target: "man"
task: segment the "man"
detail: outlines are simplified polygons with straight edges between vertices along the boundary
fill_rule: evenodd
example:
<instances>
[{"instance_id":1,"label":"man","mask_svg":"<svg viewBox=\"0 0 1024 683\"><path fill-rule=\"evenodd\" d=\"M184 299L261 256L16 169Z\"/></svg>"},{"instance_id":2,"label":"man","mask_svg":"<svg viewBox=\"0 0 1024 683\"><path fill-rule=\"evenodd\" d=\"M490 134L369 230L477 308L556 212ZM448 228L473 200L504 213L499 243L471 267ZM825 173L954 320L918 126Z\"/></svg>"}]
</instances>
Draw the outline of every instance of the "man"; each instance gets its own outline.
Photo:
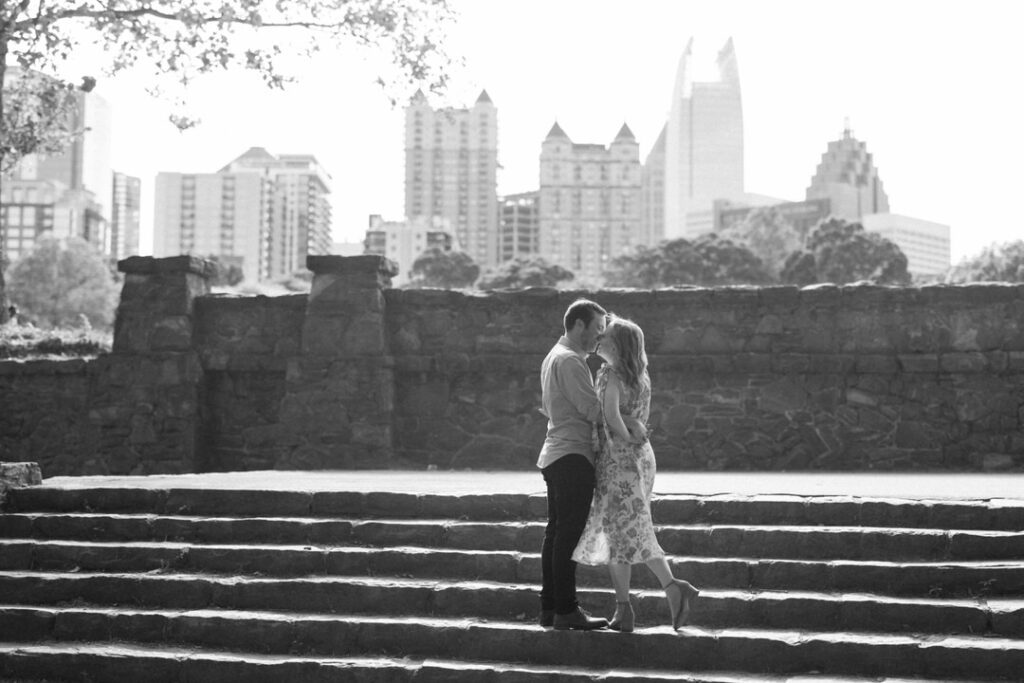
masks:
<instances>
[{"instance_id":1,"label":"man","mask_svg":"<svg viewBox=\"0 0 1024 683\"><path fill-rule=\"evenodd\" d=\"M585 526L595 487L594 453L591 435L593 425L601 420L601 408L585 357L595 351L606 324L606 311L594 301L579 299L569 306L563 319L564 333L544 360L541 369L542 411L548 419L547 435L537 463L546 482L549 517L542 548L541 625L561 629L593 630L607 627L608 620L589 616L579 605L576 595L576 564L571 557ZM646 429L633 420L626 425L634 435L646 436Z\"/></svg>"}]
</instances>

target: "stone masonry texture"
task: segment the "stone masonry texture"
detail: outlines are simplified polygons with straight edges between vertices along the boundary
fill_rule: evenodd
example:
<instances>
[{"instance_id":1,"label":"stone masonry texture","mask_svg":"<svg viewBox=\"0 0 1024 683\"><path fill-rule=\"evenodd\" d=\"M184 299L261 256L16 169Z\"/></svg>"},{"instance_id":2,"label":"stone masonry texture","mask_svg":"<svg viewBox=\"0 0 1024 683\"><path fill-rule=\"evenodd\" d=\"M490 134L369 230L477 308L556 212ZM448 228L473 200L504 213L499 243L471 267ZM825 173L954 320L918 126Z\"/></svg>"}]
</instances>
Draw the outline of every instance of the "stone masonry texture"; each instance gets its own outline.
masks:
<instances>
[{"instance_id":1,"label":"stone masonry texture","mask_svg":"<svg viewBox=\"0 0 1024 683\"><path fill-rule=\"evenodd\" d=\"M1002 471L1024 469L1024 286L1003 284L890 288L871 285L573 292L543 288L492 293L390 289L394 264L380 257L311 257L312 294L269 298L208 295L206 262L189 257L128 259L120 264L126 275L112 353L93 359L0 362L0 459L40 462L44 475L150 473L223 470L391 468L532 469L546 429L539 411L539 363L561 333L561 317L572 300L585 295L644 328L654 390L650 427L660 470Z\"/></svg>"}]
</instances>

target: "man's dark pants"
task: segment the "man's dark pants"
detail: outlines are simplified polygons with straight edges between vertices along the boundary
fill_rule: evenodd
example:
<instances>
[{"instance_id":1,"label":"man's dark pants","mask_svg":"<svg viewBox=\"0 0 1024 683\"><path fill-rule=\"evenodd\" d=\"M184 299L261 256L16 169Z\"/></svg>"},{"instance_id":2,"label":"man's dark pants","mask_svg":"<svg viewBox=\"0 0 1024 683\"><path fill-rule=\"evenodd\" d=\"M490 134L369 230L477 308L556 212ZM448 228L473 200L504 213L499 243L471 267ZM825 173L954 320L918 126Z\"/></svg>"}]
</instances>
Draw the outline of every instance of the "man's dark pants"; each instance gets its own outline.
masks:
<instances>
[{"instance_id":1,"label":"man's dark pants","mask_svg":"<svg viewBox=\"0 0 1024 683\"><path fill-rule=\"evenodd\" d=\"M548 517L542 548L542 572L541 609L548 610L552 609L559 614L569 614L578 607L576 592L576 564L571 558L585 526L594 492L595 480L594 468L586 457L580 454L567 454L541 470L547 487Z\"/></svg>"}]
</instances>

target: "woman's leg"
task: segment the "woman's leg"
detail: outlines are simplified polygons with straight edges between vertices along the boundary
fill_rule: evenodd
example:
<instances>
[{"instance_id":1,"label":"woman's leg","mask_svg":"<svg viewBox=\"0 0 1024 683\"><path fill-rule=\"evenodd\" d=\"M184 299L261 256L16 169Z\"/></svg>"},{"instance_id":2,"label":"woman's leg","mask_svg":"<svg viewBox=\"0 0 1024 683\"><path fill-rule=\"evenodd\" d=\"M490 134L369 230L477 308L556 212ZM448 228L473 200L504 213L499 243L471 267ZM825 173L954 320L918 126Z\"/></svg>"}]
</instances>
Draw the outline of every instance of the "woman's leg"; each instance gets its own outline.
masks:
<instances>
[{"instance_id":1,"label":"woman's leg","mask_svg":"<svg viewBox=\"0 0 1024 683\"><path fill-rule=\"evenodd\" d=\"M692 600L699 595L699 590L686 581L676 579L673 575L667 560L664 556L647 561L647 565L656 576L665 593L669 606L672 625L676 630L688 621Z\"/></svg>"},{"instance_id":2,"label":"woman's leg","mask_svg":"<svg viewBox=\"0 0 1024 683\"><path fill-rule=\"evenodd\" d=\"M646 561L648 567L655 575L660 585L663 589L671 583L674 578L667 560L664 556Z\"/></svg>"},{"instance_id":3,"label":"woman's leg","mask_svg":"<svg viewBox=\"0 0 1024 683\"><path fill-rule=\"evenodd\" d=\"M612 618L609 622L609 629L625 632L633 632L635 616L630 602L631 564L609 563L609 572L616 597L616 607Z\"/></svg>"},{"instance_id":4,"label":"woman's leg","mask_svg":"<svg viewBox=\"0 0 1024 683\"><path fill-rule=\"evenodd\" d=\"M608 567L610 576L617 602L628 602L631 579L631 564L609 563Z\"/></svg>"}]
</instances>

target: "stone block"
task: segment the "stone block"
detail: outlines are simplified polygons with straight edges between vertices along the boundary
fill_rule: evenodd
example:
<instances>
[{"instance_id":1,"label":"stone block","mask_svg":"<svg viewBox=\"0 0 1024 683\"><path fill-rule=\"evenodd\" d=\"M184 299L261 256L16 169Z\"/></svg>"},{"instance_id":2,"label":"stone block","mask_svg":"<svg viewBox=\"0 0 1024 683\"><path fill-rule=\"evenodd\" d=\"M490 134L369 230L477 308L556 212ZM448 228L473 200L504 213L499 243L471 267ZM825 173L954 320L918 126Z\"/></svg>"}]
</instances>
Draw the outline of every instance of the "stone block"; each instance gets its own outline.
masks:
<instances>
[{"instance_id":1,"label":"stone block","mask_svg":"<svg viewBox=\"0 0 1024 683\"><path fill-rule=\"evenodd\" d=\"M758 399L758 409L774 413L785 413L797 410L801 410L807 405L808 395L805 389L795 380L788 377L784 378L762 387Z\"/></svg>"},{"instance_id":2,"label":"stone block","mask_svg":"<svg viewBox=\"0 0 1024 683\"><path fill-rule=\"evenodd\" d=\"M395 262L382 256L376 255L341 256L337 255L308 255L306 262L306 267L315 274L345 274L379 276L384 276L390 279L398 274L398 267Z\"/></svg>"},{"instance_id":3,"label":"stone block","mask_svg":"<svg viewBox=\"0 0 1024 683\"><path fill-rule=\"evenodd\" d=\"M938 354L921 353L913 353L909 354L899 354L897 357L902 371L908 373L934 373L939 371L939 358Z\"/></svg>"},{"instance_id":4,"label":"stone block","mask_svg":"<svg viewBox=\"0 0 1024 683\"><path fill-rule=\"evenodd\" d=\"M212 277L215 267L213 263L205 259L189 255L181 255L172 257L157 258L150 256L131 256L118 262L118 270L127 275L143 275L173 273L191 273L207 278Z\"/></svg>"},{"instance_id":5,"label":"stone block","mask_svg":"<svg viewBox=\"0 0 1024 683\"><path fill-rule=\"evenodd\" d=\"M34 462L0 462L0 488L8 488L40 485L42 482L41 470L39 464Z\"/></svg>"},{"instance_id":6,"label":"stone block","mask_svg":"<svg viewBox=\"0 0 1024 683\"><path fill-rule=\"evenodd\" d=\"M663 354L697 353L700 336L696 330L679 327L675 327L666 331L661 344L656 353Z\"/></svg>"},{"instance_id":7,"label":"stone block","mask_svg":"<svg viewBox=\"0 0 1024 683\"><path fill-rule=\"evenodd\" d=\"M898 372L900 367L896 357L891 355L868 354L856 356L855 366L858 373L890 374L894 374Z\"/></svg>"},{"instance_id":8,"label":"stone block","mask_svg":"<svg viewBox=\"0 0 1024 683\"><path fill-rule=\"evenodd\" d=\"M149 337L150 351L186 351L192 348L192 322L189 316L169 316L159 319L150 321L151 331Z\"/></svg>"},{"instance_id":9,"label":"stone block","mask_svg":"<svg viewBox=\"0 0 1024 683\"><path fill-rule=\"evenodd\" d=\"M940 369L945 372L960 373L977 373L982 372L989 366L985 354L977 352L964 352L962 353L944 353L939 356Z\"/></svg>"}]
</instances>

